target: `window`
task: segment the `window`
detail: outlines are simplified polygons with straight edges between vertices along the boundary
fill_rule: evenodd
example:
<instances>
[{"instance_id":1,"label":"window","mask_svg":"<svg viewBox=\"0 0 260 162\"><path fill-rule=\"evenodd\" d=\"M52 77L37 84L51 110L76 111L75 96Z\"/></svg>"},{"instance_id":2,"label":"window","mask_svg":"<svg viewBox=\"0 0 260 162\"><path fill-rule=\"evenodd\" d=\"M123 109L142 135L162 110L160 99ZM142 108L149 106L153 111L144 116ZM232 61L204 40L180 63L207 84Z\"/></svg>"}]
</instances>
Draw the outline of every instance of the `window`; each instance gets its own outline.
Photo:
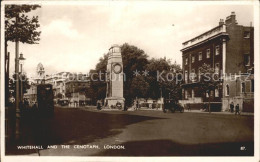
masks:
<instances>
[{"instance_id":1,"label":"window","mask_svg":"<svg viewBox=\"0 0 260 162\"><path fill-rule=\"evenodd\" d=\"M215 97L219 97L219 90L217 86L215 89Z\"/></svg>"},{"instance_id":2,"label":"window","mask_svg":"<svg viewBox=\"0 0 260 162\"><path fill-rule=\"evenodd\" d=\"M218 55L220 54L220 50L219 46L216 46L215 49L215 54Z\"/></svg>"},{"instance_id":3,"label":"window","mask_svg":"<svg viewBox=\"0 0 260 162\"><path fill-rule=\"evenodd\" d=\"M250 66L250 55L248 54L244 54L244 60L245 66Z\"/></svg>"},{"instance_id":4,"label":"window","mask_svg":"<svg viewBox=\"0 0 260 162\"><path fill-rule=\"evenodd\" d=\"M195 56L192 56L192 63L196 62L195 61Z\"/></svg>"},{"instance_id":5,"label":"window","mask_svg":"<svg viewBox=\"0 0 260 162\"><path fill-rule=\"evenodd\" d=\"M203 60L202 59L202 52L199 52L199 61Z\"/></svg>"},{"instance_id":6,"label":"window","mask_svg":"<svg viewBox=\"0 0 260 162\"><path fill-rule=\"evenodd\" d=\"M241 93L245 93L245 82L242 82L241 85Z\"/></svg>"},{"instance_id":7,"label":"window","mask_svg":"<svg viewBox=\"0 0 260 162\"><path fill-rule=\"evenodd\" d=\"M185 99L189 98L188 97L188 92L189 91L185 90Z\"/></svg>"},{"instance_id":8,"label":"window","mask_svg":"<svg viewBox=\"0 0 260 162\"><path fill-rule=\"evenodd\" d=\"M217 73L218 75L219 71L219 63L216 63L215 66L215 73Z\"/></svg>"},{"instance_id":9,"label":"window","mask_svg":"<svg viewBox=\"0 0 260 162\"><path fill-rule=\"evenodd\" d=\"M226 88L226 94L225 92L226 96L229 96L229 91L230 93L229 86L227 83Z\"/></svg>"},{"instance_id":10,"label":"window","mask_svg":"<svg viewBox=\"0 0 260 162\"><path fill-rule=\"evenodd\" d=\"M190 78L193 83L195 80L195 74L196 76L195 71L193 68L191 71Z\"/></svg>"},{"instance_id":11,"label":"window","mask_svg":"<svg viewBox=\"0 0 260 162\"><path fill-rule=\"evenodd\" d=\"M194 98L194 89L192 89L192 98Z\"/></svg>"},{"instance_id":12,"label":"window","mask_svg":"<svg viewBox=\"0 0 260 162\"><path fill-rule=\"evenodd\" d=\"M209 57L210 59L210 49L207 49L206 55L208 59Z\"/></svg>"},{"instance_id":13,"label":"window","mask_svg":"<svg viewBox=\"0 0 260 162\"><path fill-rule=\"evenodd\" d=\"M201 73L199 68L198 73L198 78L200 82L201 77Z\"/></svg>"},{"instance_id":14,"label":"window","mask_svg":"<svg viewBox=\"0 0 260 162\"><path fill-rule=\"evenodd\" d=\"M209 98L209 94L210 93L206 92L206 98Z\"/></svg>"},{"instance_id":15,"label":"window","mask_svg":"<svg viewBox=\"0 0 260 162\"><path fill-rule=\"evenodd\" d=\"M188 73L189 72L185 71L185 83L189 82L188 81Z\"/></svg>"},{"instance_id":16,"label":"window","mask_svg":"<svg viewBox=\"0 0 260 162\"><path fill-rule=\"evenodd\" d=\"M250 38L250 32L249 31L245 31L244 34L244 38Z\"/></svg>"},{"instance_id":17,"label":"window","mask_svg":"<svg viewBox=\"0 0 260 162\"><path fill-rule=\"evenodd\" d=\"M186 58L185 61L185 65L189 64L188 63L188 58Z\"/></svg>"}]
</instances>

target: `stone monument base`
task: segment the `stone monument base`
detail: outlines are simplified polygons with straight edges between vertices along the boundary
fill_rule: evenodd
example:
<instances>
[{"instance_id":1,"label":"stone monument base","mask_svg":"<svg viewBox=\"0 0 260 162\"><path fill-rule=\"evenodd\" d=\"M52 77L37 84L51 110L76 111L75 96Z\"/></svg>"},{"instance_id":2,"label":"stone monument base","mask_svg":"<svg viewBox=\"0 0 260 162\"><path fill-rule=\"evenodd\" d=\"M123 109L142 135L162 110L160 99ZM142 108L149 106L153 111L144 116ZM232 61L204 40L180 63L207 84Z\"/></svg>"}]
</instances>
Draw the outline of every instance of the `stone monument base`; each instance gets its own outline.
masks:
<instances>
[{"instance_id":1,"label":"stone monument base","mask_svg":"<svg viewBox=\"0 0 260 162\"><path fill-rule=\"evenodd\" d=\"M107 97L109 98L105 98L105 108L103 109L116 110L124 110L125 100L124 98L116 97ZM122 105L119 107L120 106L116 106L118 102Z\"/></svg>"}]
</instances>

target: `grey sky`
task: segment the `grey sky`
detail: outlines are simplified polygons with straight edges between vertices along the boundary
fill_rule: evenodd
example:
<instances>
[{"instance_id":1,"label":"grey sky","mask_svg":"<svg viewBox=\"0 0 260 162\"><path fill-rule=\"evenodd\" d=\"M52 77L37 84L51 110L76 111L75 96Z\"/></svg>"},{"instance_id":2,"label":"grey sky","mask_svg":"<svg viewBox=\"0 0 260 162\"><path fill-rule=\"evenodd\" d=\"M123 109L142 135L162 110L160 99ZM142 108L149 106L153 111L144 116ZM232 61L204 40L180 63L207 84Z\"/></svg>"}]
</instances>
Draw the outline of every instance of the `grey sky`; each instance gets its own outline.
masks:
<instances>
[{"instance_id":1,"label":"grey sky","mask_svg":"<svg viewBox=\"0 0 260 162\"><path fill-rule=\"evenodd\" d=\"M64 71L87 73L92 67L93 69L101 56L108 51L109 47L113 44L119 44L128 43L136 46L142 49L151 57L167 57L181 64L181 53L182 43L218 25L219 19L224 19L231 14L233 10L236 14L238 24L249 26L250 22L253 22L253 5L220 5L215 3L211 5L208 4L190 3L183 4L174 2L146 3L130 2L126 3L114 3L110 2L97 5L78 5L74 3L74 5L43 5L41 8L31 14L39 15L42 33L40 44L34 45L20 44L20 50L26 58L24 69L30 77L35 73L37 64L41 62L45 67L47 74ZM9 50L11 54L11 72L14 72L14 43L9 43Z\"/></svg>"}]
</instances>

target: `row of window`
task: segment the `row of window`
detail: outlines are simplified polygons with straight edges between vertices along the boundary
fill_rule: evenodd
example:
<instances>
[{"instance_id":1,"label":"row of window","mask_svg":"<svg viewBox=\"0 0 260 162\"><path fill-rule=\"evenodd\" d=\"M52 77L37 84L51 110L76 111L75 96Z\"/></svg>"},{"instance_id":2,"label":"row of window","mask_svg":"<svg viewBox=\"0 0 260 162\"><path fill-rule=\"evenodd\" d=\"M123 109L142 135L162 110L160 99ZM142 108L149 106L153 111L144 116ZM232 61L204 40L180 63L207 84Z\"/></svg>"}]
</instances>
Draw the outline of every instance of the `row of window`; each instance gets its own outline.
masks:
<instances>
[{"instance_id":1,"label":"row of window","mask_svg":"<svg viewBox=\"0 0 260 162\"><path fill-rule=\"evenodd\" d=\"M229 96L230 94L230 89L229 84L226 84L225 92L225 96ZM245 93L246 91L246 87L245 82L242 82L241 85L241 93ZM215 91L215 97L219 97L219 89L220 88L216 87L214 93ZM251 88L251 92L254 92L254 82L252 79ZM186 100L189 96L190 98L190 96L187 90L185 90L185 98ZM194 98L195 96L194 89L192 89L192 92L191 97ZM207 99L209 96L209 95L207 92L206 95ZM211 96L213 96L213 91L209 92L211 93Z\"/></svg>"},{"instance_id":2,"label":"row of window","mask_svg":"<svg viewBox=\"0 0 260 162\"><path fill-rule=\"evenodd\" d=\"M220 64L219 63L215 63L215 67L214 70L215 68L215 73L218 74L219 74L220 70ZM190 77L192 81L195 81L195 75L196 77L195 73L195 69L192 69L190 75L191 73ZM184 78L185 76L185 83L189 82L188 81L188 72L186 69L185 73ZM201 75L200 70L198 70L198 75L197 73L198 76L199 81L200 79L200 73Z\"/></svg>"},{"instance_id":3,"label":"row of window","mask_svg":"<svg viewBox=\"0 0 260 162\"><path fill-rule=\"evenodd\" d=\"M221 47L217 46L215 48L215 55L219 55L220 53L220 48ZM210 49L207 49L206 52L206 58L210 58L211 57L211 53ZM203 58L202 52L199 52L198 55L199 56L198 59L200 62ZM192 60L191 60L193 64L195 61L195 56L192 56ZM189 64L188 63L188 58L186 58L185 61L185 65Z\"/></svg>"},{"instance_id":4,"label":"row of window","mask_svg":"<svg viewBox=\"0 0 260 162\"><path fill-rule=\"evenodd\" d=\"M215 93L215 97L219 97L219 89L220 88L216 87L214 93ZM185 90L185 99L188 99L190 96L187 90ZM193 90L192 88L191 98L194 98L195 96L194 88ZM211 90L210 95L213 96L213 91L212 92ZM206 95L207 99L209 96L209 95L207 92Z\"/></svg>"},{"instance_id":5,"label":"row of window","mask_svg":"<svg viewBox=\"0 0 260 162\"><path fill-rule=\"evenodd\" d=\"M239 92L244 93L246 92L246 87L245 82L242 82L240 88L241 86L241 91ZM226 84L225 93L226 96L229 96L230 94L230 89L229 84ZM251 92L254 92L254 80L252 80L251 83Z\"/></svg>"}]
</instances>

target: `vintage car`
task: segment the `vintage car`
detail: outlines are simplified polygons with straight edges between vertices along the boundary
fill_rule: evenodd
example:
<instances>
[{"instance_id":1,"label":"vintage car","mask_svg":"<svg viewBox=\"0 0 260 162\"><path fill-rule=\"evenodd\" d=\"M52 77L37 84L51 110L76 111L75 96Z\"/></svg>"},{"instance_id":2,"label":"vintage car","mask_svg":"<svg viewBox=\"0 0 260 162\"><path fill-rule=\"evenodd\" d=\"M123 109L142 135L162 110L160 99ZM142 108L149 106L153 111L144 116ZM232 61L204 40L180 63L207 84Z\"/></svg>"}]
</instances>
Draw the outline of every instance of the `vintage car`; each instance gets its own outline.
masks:
<instances>
[{"instance_id":1,"label":"vintage car","mask_svg":"<svg viewBox=\"0 0 260 162\"><path fill-rule=\"evenodd\" d=\"M164 102L163 112L166 113L166 112L170 112L175 113L173 112L178 111L182 113L184 112L184 108L178 103L176 102L172 99L165 99Z\"/></svg>"}]
</instances>

